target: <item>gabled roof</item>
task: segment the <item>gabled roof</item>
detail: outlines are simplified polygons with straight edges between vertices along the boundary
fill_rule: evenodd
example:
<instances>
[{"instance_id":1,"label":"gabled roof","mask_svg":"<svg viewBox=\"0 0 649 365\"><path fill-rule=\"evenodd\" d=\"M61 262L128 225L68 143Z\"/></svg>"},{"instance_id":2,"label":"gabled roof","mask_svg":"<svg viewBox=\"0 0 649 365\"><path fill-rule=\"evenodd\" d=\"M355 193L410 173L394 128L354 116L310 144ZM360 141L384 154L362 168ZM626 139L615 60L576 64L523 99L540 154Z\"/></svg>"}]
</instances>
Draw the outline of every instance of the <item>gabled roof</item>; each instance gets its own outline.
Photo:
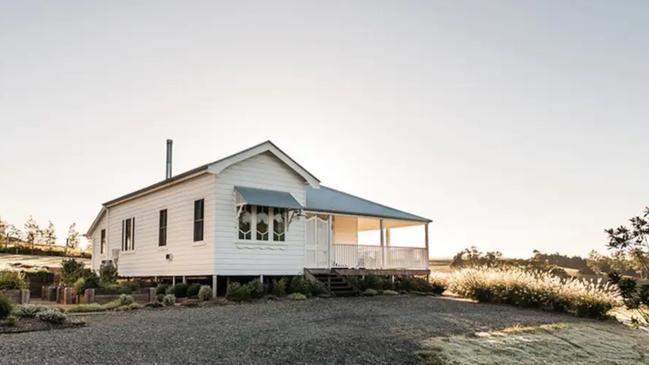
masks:
<instances>
[{"instance_id":1,"label":"gabled roof","mask_svg":"<svg viewBox=\"0 0 649 365\"><path fill-rule=\"evenodd\" d=\"M319 188L306 187L306 206L304 210L334 213L356 215L372 217L418 221L425 222L432 222L432 220L389 207L346 193L330 188L321 185Z\"/></svg>"},{"instance_id":2,"label":"gabled roof","mask_svg":"<svg viewBox=\"0 0 649 365\"><path fill-rule=\"evenodd\" d=\"M287 165L299 175L305 179L309 185L316 187L319 186L320 181L313 175L275 145L269 140L256 145L221 159L201 166L135 191L104 203L103 205L107 207L151 192L199 175L208 172L218 174L228 167L246 159L265 152L271 153Z\"/></svg>"}]
</instances>

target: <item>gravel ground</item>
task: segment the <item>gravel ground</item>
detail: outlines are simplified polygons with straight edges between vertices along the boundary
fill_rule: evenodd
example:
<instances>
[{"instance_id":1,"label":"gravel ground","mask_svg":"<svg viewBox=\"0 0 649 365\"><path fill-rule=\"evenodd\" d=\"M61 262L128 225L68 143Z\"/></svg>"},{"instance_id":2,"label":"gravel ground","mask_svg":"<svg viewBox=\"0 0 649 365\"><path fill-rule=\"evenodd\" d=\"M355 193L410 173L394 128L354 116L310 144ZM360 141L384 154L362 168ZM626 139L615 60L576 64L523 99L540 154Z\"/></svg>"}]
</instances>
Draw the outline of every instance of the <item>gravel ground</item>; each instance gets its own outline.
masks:
<instances>
[{"instance_id":1,"label":"gravel ground","mask_svg":"<svg viewBox=\"0 0 649 365\"><path fill-rule=\"evenodd\" d=\"M416 353L422 340L434 336L443 336L504 327L516 324L531 324L575 321L571 316L503 306L471 303L443 298L420 296L396 296L390 297L315 299L301 302L275 301L253 304L148 310L126 313L111 313L85 316L88 326L83 328L5 335L0 335L0 364L45 363L49 364L92 363L182 364L195 363L240 364L415 364L422 362Z\"/></svg>"}]
</instances>

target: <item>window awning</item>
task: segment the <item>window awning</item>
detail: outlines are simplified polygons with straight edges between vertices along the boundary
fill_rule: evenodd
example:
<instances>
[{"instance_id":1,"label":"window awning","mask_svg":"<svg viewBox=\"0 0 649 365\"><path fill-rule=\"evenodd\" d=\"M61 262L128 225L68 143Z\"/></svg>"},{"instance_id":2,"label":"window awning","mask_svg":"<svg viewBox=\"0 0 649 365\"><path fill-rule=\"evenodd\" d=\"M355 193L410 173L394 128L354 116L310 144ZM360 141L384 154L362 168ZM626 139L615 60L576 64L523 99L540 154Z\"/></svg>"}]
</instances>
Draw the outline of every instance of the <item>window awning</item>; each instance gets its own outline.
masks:
<instances>
[{"instance_id":1,"label":"window awning","mask_svg":"<svg viewBox=\"0 0 649 365\"><path fill-rule=\"evenodd\" d=\"M290 193L286 192L261 189L246 187L236 186L235 189L237 192L237 205L253 205L273 207L300 210L304 208Z\"/></svg>"}]
</instances>

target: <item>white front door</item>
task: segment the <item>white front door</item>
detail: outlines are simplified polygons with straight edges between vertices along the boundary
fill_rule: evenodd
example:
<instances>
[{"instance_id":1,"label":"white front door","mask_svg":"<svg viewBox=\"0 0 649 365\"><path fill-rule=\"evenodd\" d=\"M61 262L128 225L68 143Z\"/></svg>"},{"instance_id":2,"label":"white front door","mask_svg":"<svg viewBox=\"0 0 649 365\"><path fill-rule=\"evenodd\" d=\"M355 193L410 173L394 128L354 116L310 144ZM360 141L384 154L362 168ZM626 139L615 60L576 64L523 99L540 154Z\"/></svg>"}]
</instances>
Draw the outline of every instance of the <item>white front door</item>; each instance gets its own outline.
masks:
<instances>
[{"instance_id":1,"label":"white front door","mask_svg":"<svg viewBox=\"0 0 649 365\"><path fill-rule=\"evenodd\" d=\"M331 235L331 229L328 217L315 215L307 218L306 227L306 268L329 268L329 251Z\"/></svg>"}]
</instances>

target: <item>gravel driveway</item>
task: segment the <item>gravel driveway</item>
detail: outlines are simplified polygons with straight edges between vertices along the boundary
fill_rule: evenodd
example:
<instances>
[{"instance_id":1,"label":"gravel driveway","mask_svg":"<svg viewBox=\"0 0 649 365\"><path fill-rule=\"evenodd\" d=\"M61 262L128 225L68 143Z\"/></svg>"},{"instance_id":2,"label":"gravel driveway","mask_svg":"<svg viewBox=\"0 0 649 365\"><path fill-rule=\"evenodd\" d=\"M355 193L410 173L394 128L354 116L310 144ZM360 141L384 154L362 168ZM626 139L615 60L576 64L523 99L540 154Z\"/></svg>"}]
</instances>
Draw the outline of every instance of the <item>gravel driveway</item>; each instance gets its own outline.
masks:
<instances>
[{"instance_id":1,"label":"gravel driveway","mask_svg":"<svg viewBox=\"0 0 649 365\"><path fill-rule=\"evenodd\" d=\"M84 328L6 335L0 335L0 364L27 363L67 364L76 363L147 363L176 364L199 363L240 364L412 364L421 362L416 353L420 341L431 336L440 336L508 326L516 323L527 324L575 321L571 316L503 306L463 302L444 298L417 296L397 296L391 297L316 299L302 302L274 301L263 303L192 308L176 308L138 311L129 313L109 313L83 317L89 324Z\"/></svg>"}]
</instances>

